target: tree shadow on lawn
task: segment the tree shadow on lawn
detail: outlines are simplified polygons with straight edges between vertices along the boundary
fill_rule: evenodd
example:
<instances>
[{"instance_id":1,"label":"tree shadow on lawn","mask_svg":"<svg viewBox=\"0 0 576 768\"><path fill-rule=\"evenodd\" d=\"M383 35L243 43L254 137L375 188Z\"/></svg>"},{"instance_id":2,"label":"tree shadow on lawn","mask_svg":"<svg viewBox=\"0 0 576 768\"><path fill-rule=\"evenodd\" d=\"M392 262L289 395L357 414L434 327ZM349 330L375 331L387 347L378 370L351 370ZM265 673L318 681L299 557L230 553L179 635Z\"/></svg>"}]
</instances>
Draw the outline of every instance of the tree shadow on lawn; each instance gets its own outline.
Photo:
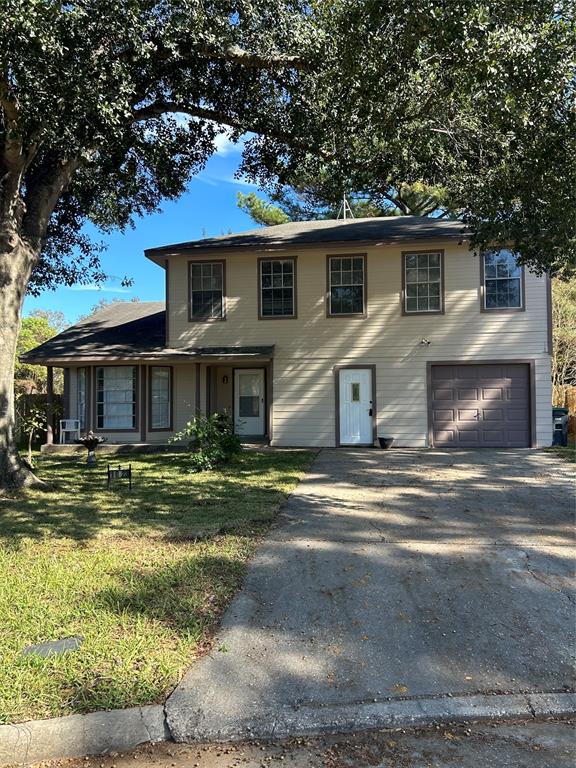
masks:
<instances>
[{"instance_id":1,"label":"tree shadow on lawn","mask_svg":"<svg viewBox=\"0 0 576 768\"><path fill-rule=\"evenodd\" d=\"M243 560L223 555L191 555L160 567L119 569L113 572L118 585L101 591L92 599L96 608L121 615L126 613L147 618L160 623L179 636L191 636L197 644L206 639L208 631L215 625L231 597L241 584L247 567ZM256 536L262 532L252 531L252 535Z\"/></svg>"},{"instance_id":2,"label":"tree shadow on lawn","mask_svg":"<svg viewBox=\"0 0 576 768\"><path fill-rule=\"evenodd\" d=\"M202 537L241 527L249 522L271 520L279 505L310 463L311 454L299 452L285 453L246 452L220 471L191 474L186 453L141 455L129 458L133 471L133 488L129 490L126 481L116 481L111 489L107 489L107 463L117 467L119 461L109 462L101 457L96 469L88 469L78 458L42 457L38 473L53 485L53 490L41 492L30 490L15 498L0 498L0 538L14 548L22 537L39 538L46 536L74 539L84 543L101 536L154 536L173 539Z\"/></svg>"},{"instance_id":3,"label":"tree shadow on lawn","mask_svg":"<svg viewBox=\"0 0 576 768\"><path fill-rule=\"evenodd\" d=\"M22 720L31 717L46 717L162 702L197 655L206 650L223 611L241 584L245 570L246 555L252 550L253 541L222 540L165 550L166 560L161 556L149 565L134 564L135 558L130 559L131 565L114 567L107 575L107 585L86 591L81 587L75 599L74 621L80 629L85 641L77 652L46 658L17 655L13 661L13 674L0 694L0 720Z\"/></svg>"}]
</instances>

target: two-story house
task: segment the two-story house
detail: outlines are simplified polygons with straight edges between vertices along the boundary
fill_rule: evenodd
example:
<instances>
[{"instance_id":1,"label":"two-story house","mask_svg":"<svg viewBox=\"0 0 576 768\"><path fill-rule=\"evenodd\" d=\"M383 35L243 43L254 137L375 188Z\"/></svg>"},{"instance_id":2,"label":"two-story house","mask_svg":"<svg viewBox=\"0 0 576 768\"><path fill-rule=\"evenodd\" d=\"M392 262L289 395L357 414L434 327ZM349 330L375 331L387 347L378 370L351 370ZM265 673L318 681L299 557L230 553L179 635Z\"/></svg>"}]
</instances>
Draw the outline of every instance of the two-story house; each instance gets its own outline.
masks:
<instances>
[{"instance_id":1,"label":"two-story house","mask_svg":"<svg viewBox=\"0 0 576 768\"><path fill-rule=\"evenodd\" d=\"M238 433L279 446L373 445L378 435L394 437L396 447L533 447L551 444L551 312L549 279L518 266L511 250L497 249L481 254L470 251L462 223L413 216L292 223L226 236L148 249L145 256L164 270L167 303L128 303L111 305L25 355L26 361L65 368L65 416L80 419L82 433L91 429L117 443L165 443L197 413L232 412Z\"/></svg>"}]
</instances>

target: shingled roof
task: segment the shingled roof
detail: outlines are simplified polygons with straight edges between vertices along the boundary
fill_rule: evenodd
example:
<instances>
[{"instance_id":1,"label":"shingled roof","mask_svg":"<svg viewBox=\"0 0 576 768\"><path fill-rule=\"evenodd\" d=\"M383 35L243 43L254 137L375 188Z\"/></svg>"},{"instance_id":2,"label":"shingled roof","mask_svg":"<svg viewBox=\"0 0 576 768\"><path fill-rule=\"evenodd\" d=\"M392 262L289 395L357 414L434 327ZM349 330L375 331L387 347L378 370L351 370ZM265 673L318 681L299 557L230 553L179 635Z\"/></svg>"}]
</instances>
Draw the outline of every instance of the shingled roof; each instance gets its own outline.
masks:
<instances>
[{"instance_id":1,"label":"shingled roof","mask_svg":"<svg viewBox=\"0 0 576 768\"><path fill-rule=\"evenodd\" d=\"M201 358L248 358L259 357L270 358L274 352L274 346L212 347L200 347L171 349L165 347L165 302L118 302L104 308L74 325L20 357L23 362L50 365L57 365L66 361L75 362L94 362L106 360L163 360L178 361L197 360Z\"/></svg>"},{"instance_id":2,"label":"shingled roof","mask_svg":"<svg viewBox=\"0 0 576 768\"><path fill-rule=\"evenodd\" d=\"M115 302L66 329L61 333L21 356L21 360L30 363L59 358L99 358L103 356L113 356L118 358L158 353L165 349L165 302Z\"/></svg>"},{"instance_id":3,"label":"shingled roof","mask_svg":"<svg viewBox=\"0 0 576 768\"><path fill-rule=\"evenodd\" d=\"M158 261L167 255L183 252L206 252L223 249L257 249L266 250L283 249L287 247L310 247L316 245L359 243L371 244L433 240L461 240L466 234L465 225L460 221L426 217L406 216L382 217L294 222L273 226L257 228L240 233L180 243L147 249L145 253L148 258Z\"/></svg>"}]
</instances>

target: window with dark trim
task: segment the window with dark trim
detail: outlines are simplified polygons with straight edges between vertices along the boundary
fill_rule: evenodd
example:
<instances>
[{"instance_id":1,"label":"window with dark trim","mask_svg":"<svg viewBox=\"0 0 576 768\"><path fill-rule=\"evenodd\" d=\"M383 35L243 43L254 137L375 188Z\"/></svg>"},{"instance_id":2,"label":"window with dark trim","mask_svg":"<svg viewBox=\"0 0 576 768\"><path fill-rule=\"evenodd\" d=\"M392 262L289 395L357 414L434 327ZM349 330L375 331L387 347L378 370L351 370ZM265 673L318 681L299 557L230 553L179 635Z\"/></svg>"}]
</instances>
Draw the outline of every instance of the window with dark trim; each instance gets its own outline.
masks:
<instances>
[{"instance_id":1,"label":"window with dark trim","mask_svg":"<svg viewBox=\"0 0 576 768\"><path fill-rule=\"evenodd\" d=\"M483 252L483 309L488 310L513 309L522 309L523 303L522 269L517 263L515 254L507 249L501 249Z\"/></svg>"},{"instance_id":2,"label":"window with dark trim","mask_svg":"<svg viewBox=\"0 0 576 768\"><path fill-rule=\"evenodd\" d=\"M172 371L170 367L166 366L150 366L150 384L149 388L150 406L150 429L154 430L159 429L171 429L171 379Z\"/></svg>"},{"instance_id":3,"label":"window with dark trim","mask_svg":"<svg viewBox=\"0 0 576 768\"><path fill-rule=\"evenodd\" d=\"M189 316L191 321L200 321L219 320L224 318L224 262L206 262L190 263L190 305Z\"/></svg>"},{"instance_id":4,"label":"window with dark trim","mask_svg":"<svg viewBox=\"0 0 576 768\"><path fill-rule=\"evenodd\" d=\"M295 298L295 259L280 259L260 260L260 316L264 318L275 317L294 317L296 313Z\"/></svg>"},{"instance_id":5,"label":"window with dark trim","mask_svg":"<svg viewBox=\"0 0 576 768\"><path fill-rule=\"evenodd\" d=\"M331 256L328 259L328 299L329 303L328 314L332 316L337 315L357 315L365 313L365 256L345 256L341 257Z\"/></svg>"},{"instance_id":6,"label":"window with dark trim","mask_svg":"<svg viewBox=\"0 0 576 768\"><path fill-rule=\"evenodd\" d=\"M96 429L125 430L131 430L136 428L137 367L133 366L108 366L96 368Z\"/></svg>"},{"instance_id":7,"label":"window with dark trim","mask_svg":"<svg viewBox=\"0 0 576 768\"><path fill-rule=\"evenodd\" d=\"M404 286L403 309L405 314L418 313L442 313L443 305L442 287L443 279L442 273L443 265L442 252L403 253L404 266L403 282Z\"/></svg>"}]
</instances>

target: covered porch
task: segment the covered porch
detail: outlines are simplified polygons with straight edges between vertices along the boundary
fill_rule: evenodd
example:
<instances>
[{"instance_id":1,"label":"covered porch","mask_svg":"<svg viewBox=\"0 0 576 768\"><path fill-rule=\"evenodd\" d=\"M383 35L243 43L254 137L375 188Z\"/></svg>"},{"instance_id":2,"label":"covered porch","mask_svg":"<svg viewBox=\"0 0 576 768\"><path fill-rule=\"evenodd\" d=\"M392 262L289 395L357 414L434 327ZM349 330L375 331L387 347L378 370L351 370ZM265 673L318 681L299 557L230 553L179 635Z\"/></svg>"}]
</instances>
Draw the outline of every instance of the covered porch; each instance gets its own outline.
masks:
<instances>
[{"instance_id":1,"label":"covered porch","mask_svg":"<svg viewBox=\"0 0 576 768\"><path fill-rule=\"evenodd\" d=\"M47 360L47 422L51 426L54 416L53 371L56 366L64 369L63 420L74 420L81 436L91 431L107 439L99 449L107 453L141 452L178 447L169 440L196 416L227 412L232 416L237 433L248 443L268 443L272 440L273 376L273 347L200 348L183 352L171 350L145 360L132 358L89 360ZM50 428L42 451L52 453L71 453L84 449L73 442L75 434L68 434L65 441Z\"/></svg>"}]
</instances>

